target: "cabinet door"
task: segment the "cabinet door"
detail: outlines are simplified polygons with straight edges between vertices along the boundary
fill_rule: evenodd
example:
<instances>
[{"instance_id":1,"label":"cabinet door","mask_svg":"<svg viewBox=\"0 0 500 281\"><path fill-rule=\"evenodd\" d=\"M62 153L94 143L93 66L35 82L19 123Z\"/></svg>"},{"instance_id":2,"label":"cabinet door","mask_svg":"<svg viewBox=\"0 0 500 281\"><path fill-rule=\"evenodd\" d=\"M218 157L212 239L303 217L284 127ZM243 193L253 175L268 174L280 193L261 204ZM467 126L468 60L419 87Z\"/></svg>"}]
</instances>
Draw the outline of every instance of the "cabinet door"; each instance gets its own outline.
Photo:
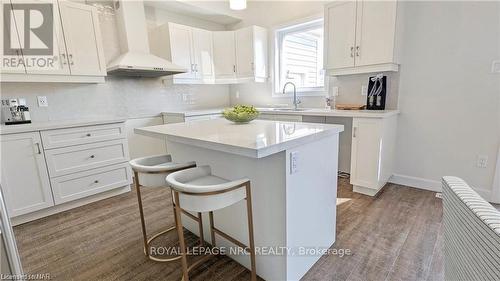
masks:
<instances>
[{"instance_id":1,"label":"cabinet door","mask_svg":"<svg viewBox=\"0 0 500 281\"><path fill-rule=\"evenodd\" d=\"M1 175L2 189L6 198L6 202L10 215L14 217L49 207L54 205L45 159L41 144L41 139L39 133L27 133L7 135L1 136Z\"/></svg>"},{"instance_id":2,"label":"cabinet door","mask_svg":"<svg viewBox=\"0 0 500 281\"><path fill-rule=\"evenodd\" d=\"M0 44L0 51L2 56L3 64L2 62L1 73L26 73L26 69L24 64L19 64L18 62L23 59L21 49L20 39L16 24L15 23L15 13L10 13L9 17L4 17L4 7L8 8L12 7L9 1L2 1L0 7L0 22L2 22L2 28L0 28L0 36L5 40L9 40L6 44L10 41L10 46L13 50L12 53L6 53L4 47L4 43ZM4 26L6 30L8 27L10 30L8 34L4 34ZM5 61L8 60L8 63Z\"/></svg>"},{"instance_id":3,"label":"cabinet door","mask_svg":"<svg viewBox=\"0 0 500 281\"><path fill-rule=\"evenodd\" d=\"M335 3L327 7L325 13L325 27L327 31L325 43L327 41L326 50L327 55L326 62L326 68L330 69L350 67L354 67L354 49L356 29L356 8L357 2L353 1L343 2Z\"/></svg>"},{"instance_id":4,"label":"cabinet door","mask_svg":"<svg viewBox=\"0 0 500 281\"><path fill-rule=\"evenodd\" d=\"M234 78L236 72L235 49L235 31L217 31L213 32L214 52L214 67L216 79L225 78Z\"/></svg>"},{"instance_id":5,"label":"cabinet door","mask_svg":"<svg viewBox=\"0 0 500 281\"><path fill-rule=\"evenodd\" d=\"M205 30L197 29L195 27L192 31L192 36L193 48L194 52L195 64L196 78L205 81L214 79L213 59L213 45L212 32Z\"/></svg>"},{"instance_id":6,"label":"cabinet door","mask_svg":"<svg viewBox=\"0 0 500 281\"><path fill-rule=\"evenodd\" d=\"M181 25L173 24L169 24L170 43L171 51L172 62L188 70L188 72L174 75L174 78L189 79L196 79L196 74L194 70L194 66L195 62L193 58L192 41L192 34L191 27Z\"/></svg>"},{"instance_id":7,"label":"cabinet door","mask_svg":"<svg viewBox=\"0 0 500 281\"><path fill-rule=\"evenodd\" d=\"M353 121L352 142L351 161L351 184L365 186L376 186L380 177L380 166L379 162L381 146L381 133L382 127L381 120L370 118L354 118Z\"/></svg>"},{"instance_id":8,"label":"cabinet door","mask_svg":"<svg viewBox=\"0 0 500 281\"><path fill-rule=\"evenodd\" d=\"M358 1L357 16L356 41L356 66L362 66L385 63L393 63L393 58L396 22L397 1Z\"/></svg>"},{"instance_id":9,"label":"cabinet door","mask_svg":"<svg viewBox=\"0 0 500 281\"><path fill-rule=\"evenodd\" d=\"M253 31L253 27L247 27L235 31L236 58L236 70L238 78L249 77L254 76L254 64Z\"/></svg>"},{"instance_id":10,"label":"cabinet door","mask_svg":"<svg viewBox=\"0 0 500 281\"><path fill-rule=\"evenodd\" d=\"M67 49L71 75L106 76L106 68L98 18L97 11L93 7L67 1L60 1L59 5L62 24L64 31L64 37Z\"/></svg>"}]
</instances>

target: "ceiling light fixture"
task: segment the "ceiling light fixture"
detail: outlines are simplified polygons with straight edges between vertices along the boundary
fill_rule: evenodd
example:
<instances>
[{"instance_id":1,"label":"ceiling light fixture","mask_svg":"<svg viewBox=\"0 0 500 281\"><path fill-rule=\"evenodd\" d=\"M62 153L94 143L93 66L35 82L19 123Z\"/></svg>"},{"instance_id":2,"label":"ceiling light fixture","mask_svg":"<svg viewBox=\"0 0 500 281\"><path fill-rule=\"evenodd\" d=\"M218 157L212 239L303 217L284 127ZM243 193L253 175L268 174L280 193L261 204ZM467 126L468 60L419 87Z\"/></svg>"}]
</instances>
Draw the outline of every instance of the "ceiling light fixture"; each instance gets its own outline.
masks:
<instances>
[{"instance_id":1,"label":"ceiling light fixture","mask_svg":"<svg viewBox=\"0 0 500 281\"><path fill-rule=\"evenodd\" d=\"M247 1L245 0L230 0L230 9L233 10L242 10L246 9L247 5Z\"/></svg>"}]
</instances>

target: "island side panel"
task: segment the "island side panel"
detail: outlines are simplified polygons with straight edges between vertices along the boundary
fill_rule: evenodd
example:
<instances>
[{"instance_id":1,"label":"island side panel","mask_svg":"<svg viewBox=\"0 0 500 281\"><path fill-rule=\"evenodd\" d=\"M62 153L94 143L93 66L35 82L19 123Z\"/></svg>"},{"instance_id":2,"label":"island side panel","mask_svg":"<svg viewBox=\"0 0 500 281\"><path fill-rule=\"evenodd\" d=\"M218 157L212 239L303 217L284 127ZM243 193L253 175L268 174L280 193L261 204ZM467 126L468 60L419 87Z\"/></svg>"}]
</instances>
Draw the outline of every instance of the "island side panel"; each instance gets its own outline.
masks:
<instances>
[{"instance_id":1,"label":"island side panel","mask_svg":"<svg viewBox=\"0 0 500 281\"><path fill-rule=\"evenodd\" d=\"M210 165L214 174L229 179L247 177L251 179L255 242L256 246L265 251L280 249L286 246L285 203L286 176L283 172L286 168L286 156L284 151L262 158L252 158L193 146L167 140L169 151L176 162L196 161L198 165ZM243 201L229 207L214 212L214 219L216 227L248 245L248 230L247 225L246 202ZM257 254L256 262L258 275L267 280L286 280L286 251L284 255L267 255L270 253ZM183 215L182 221L185 227L193 233L198 234L197 224ZM209 228L208 215L204 213L204 237L207 242L211 241ZM229 256L246 267L250 268L249 256ZM216 234L218 246L235 246Z\"/></svg>"},{"instance_id":2,"label":"island side panel","mask_svg":"<svg viewBox=\"0 0 500 281\"><path fill-rule=\"evenodd\" d=\"M287 150L287 159L286 176L287 187L286 192L286 219L287 247L296 253L287 258L287 280L299 280L313 265L322 255L317 252L309 252L313 249L327 249L335 243L336 217L337 178L338 164L339 134ZM296 171L292 172L291 163L292 155L296 155Z\"/></svg>"}]
</instances>

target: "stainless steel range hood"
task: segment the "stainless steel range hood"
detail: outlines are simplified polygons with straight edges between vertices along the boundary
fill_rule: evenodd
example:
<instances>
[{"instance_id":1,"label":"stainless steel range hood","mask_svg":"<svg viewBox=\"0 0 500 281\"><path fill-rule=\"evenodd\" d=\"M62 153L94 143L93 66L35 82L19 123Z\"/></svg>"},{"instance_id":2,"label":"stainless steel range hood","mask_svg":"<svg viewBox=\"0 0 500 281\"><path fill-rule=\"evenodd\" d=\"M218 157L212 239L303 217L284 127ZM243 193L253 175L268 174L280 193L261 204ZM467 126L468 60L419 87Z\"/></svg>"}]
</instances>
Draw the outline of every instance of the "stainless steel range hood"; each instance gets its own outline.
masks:
<instances>
[{"instance_id":1,"label":"stainless steel range hood","mask_svg":"<svg viewBox=\"0 0 500 281\"><path fill-rule=\"evenodd\" d=\"M171 62L157 56L150 54L144 7L143 2L138 0L130 1L125 0L123 1L118 1L116 5L116 13L120 44L123 54L118 57L109 63L107 67L107 71L108 75L116 75L140 77L158 77L187 72L185 68L176 65Z\"/></svg>"}]
</instances>

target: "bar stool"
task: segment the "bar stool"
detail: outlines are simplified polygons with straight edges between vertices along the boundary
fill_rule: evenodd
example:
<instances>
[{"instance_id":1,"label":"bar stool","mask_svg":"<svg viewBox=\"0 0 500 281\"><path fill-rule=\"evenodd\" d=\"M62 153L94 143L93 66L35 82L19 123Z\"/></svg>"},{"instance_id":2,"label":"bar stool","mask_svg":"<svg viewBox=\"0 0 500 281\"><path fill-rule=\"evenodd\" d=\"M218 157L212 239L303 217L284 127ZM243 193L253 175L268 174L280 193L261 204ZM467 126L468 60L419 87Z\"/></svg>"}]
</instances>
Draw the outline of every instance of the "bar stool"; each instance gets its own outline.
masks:
<instances>
[{"instance_id":1,"label":"bar stool","mask_svg":"<svg viewBox=\"0 0 500 281\"><path fill-rule=\"evenodd\" d=\"M136 190L140 214L141 224L143 234L144 246L144 253L148 259L159 262L167 262L176 260L181 258L183 256L180 255L173 258L158 258L150 255L150 246L153 240L168 232L176 229L175 225L157 233L148 239L144 215L143 204L141 196L141 187L159 188L163 187L168 188L164 178L170 173L190 168L196 167L196 162L180 163L172 162L172 159L170 155L157 155L134 159L129 162L134 172ZM198 213L198 218L190 214L190 217L198 222L200 229L200 244L203 245L203 237L201 213Z\"/></svg>"},{"instance_id":2,"label":"bar stool","mask_svg":"<svg viewBox=\"0 0 500 281\"><path fill-rule=\"evenodd\" d=\"M181 213L185 211L202 212L209 212L209 216L212 246L216 246L215 239L216 233L224 238L245 249L249 247L251 264L251 280L256 281L256 272L255 249L253 231L253 224L250 180L245 178L231 181L212 175L210 166L202 166L168 174L166 178L167 182L172 189L175 207L176 224L179 238L183 276L182 279L185 281L189 280L188 272L212 256L207 255L188 267L187 260L186 246L182 229ZM227 207L246 199L249 237L249 245L248 247L241 242L231 237L214 226L213 211Z\"/></svg>"}]
</instances>

